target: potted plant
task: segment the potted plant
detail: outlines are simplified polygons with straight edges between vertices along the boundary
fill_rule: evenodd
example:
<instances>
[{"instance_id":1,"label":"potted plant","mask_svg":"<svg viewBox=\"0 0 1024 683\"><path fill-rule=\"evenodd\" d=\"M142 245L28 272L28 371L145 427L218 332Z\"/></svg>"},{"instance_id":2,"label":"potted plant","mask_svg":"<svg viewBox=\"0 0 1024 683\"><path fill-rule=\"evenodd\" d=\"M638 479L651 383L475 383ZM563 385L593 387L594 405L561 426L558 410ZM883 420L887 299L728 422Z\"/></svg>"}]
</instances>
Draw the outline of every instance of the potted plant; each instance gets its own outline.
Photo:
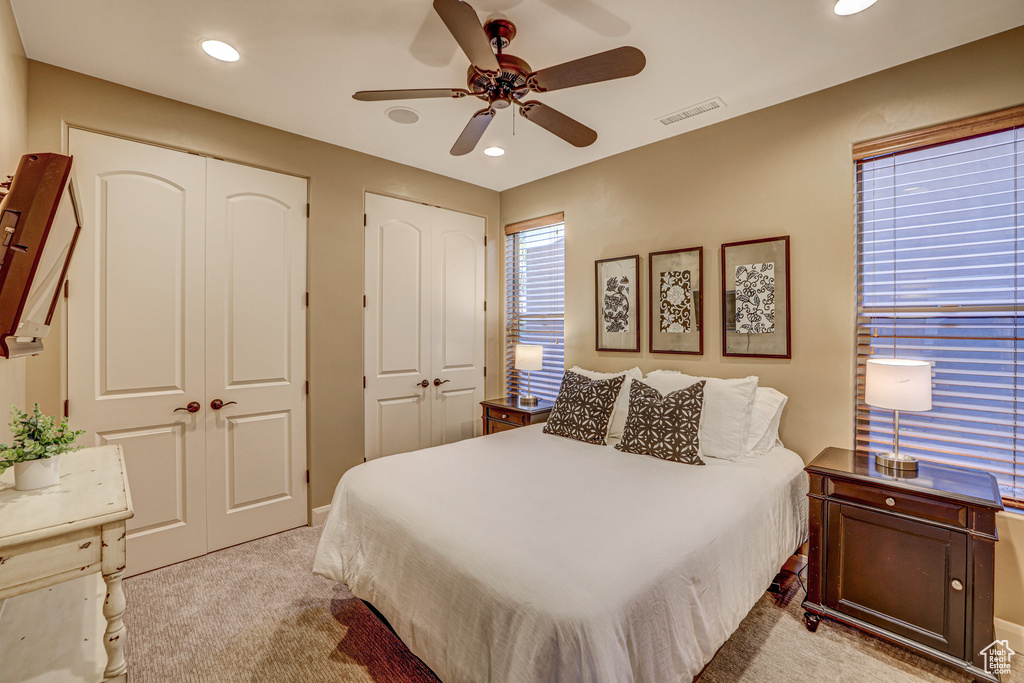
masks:
<instances>
[{"instance_id":1,"label":"potted plant","mask_svg":"<svg viewBox=\"0 0 1024 683\"><path fill-rule=\"evenodd\" d=\"M34 490L59 483L59 456L64 453L80 450L81 446L76 447L71 444L86 432L69 430L67 417L58 422L56 417L43 415L37 403L31 415L24 413L13 405L11 411L12 420L10 424L13 440L11 447L0 443L0 474L13 464L15 471L15 489L20 490Z\"/></svg>"}]
</instances>

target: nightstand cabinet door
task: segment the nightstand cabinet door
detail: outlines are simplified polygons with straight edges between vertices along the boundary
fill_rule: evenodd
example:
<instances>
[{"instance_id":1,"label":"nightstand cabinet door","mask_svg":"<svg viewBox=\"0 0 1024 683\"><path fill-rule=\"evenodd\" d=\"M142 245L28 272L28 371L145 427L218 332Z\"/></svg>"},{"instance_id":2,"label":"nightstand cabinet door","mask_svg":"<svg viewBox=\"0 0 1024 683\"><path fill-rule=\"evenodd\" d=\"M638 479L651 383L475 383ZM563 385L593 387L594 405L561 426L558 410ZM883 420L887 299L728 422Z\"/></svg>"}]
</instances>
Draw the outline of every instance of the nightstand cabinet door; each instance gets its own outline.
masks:
<instances>
[{"instance_id":1,"label":"nightstand cabinet door","mask_svg":"<svg viewBox=\"0 0 1024 683\"><path fill-rule=\"evenodd\" d=\"M825 606L959 658L964 658L965 613L971 581L967 574L967 533L902 517L835 502L828 502L827 570Z\"/></svg>"}]
</instances>

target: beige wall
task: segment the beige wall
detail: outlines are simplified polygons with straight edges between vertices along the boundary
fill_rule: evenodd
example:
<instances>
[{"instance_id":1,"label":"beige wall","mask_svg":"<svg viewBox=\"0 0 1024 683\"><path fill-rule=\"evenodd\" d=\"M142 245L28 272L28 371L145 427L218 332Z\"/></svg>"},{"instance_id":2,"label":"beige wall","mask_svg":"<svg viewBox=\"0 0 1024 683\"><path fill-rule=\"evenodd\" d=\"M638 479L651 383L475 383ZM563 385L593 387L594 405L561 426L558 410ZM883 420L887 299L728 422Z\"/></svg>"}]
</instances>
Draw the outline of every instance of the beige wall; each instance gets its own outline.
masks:
<instances>
[{"instance_id":1,"label":"beige wall","mask_svg":"<svg viewBox=\"0 0 1024 683\"><path fill-rule=\"evenodd\" d=\"M0 175L13 174L21 157L26 151L26 124L28 88L27 61L9 0L0 0ZM25 399L25 359L0 359L0 443L9 443L8 412L11 405L15 404L24 409Z\"/></svg>"},{"instance_id":2,"label":"beige wall","mask_svg":"<svg viewBox=\"0 0 1024 683\"><path fill-rule=\"evenodd\" d=\"M854 177L850 146L860 141L1024 103L1024 27L991 38L501 192L502 224L564 210L566 222L566 362L606 371L639 364L645 372L660 367L719 377L760 376L762 384L776 387L790 397L782 427L783 441L809 461L826 446L853 446L855 347ZM705 352L702 358L647 353L597 353L594 349L594 260L639 253L646 273L648 252L695 246L705 248ZM785 234L791 235L792 360L723 358L720 349L720 243ZM1024 625L1024 525L1019 518L1000 522L1005 540L998 545L998 616ZM644 298L642 348L647 349L647 302Z\"/></svg>"},{"instance_id":3,"label":"beige wall","mask_svg":"<svg viewBox=\"0 0 1024 683\"><path fill-rule=\"evenodd\" d=\"M487 218L491 244L501 243L497 192L364 154L153 95L30 60L29 64L28 143L32 150L61 150L63 124L107 132L308 177L310 198L308 283L310 289L309 334L311 507L329 505L335 485L345 471L363 460L362 379L363 194L365 190L419 200ZM52 341L46 353L28 364L28 395L52 413L58 410L61 397L60 358ZM488 367L498 368L497 314L501 306L491 306L488 323ZM495 252L488 255L488 298L498 302L502 273ZM497 391L499 375L491 372L489 394Z\"/></svg>"}]
</instances>

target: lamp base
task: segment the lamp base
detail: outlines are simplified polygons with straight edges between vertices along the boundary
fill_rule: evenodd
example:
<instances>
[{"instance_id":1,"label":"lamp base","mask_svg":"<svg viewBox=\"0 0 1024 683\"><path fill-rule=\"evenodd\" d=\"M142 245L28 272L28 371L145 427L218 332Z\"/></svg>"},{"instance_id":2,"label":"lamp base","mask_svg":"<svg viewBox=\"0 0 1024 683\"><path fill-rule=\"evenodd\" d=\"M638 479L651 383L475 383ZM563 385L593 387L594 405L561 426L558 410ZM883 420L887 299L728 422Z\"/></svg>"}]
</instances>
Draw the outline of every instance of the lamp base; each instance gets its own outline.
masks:
<instances>
[{"instance_id":1,"label":"lamp base","mask_svg":"<svg viewBox=\"0 0 1024 683\"><path fill-rule=\"evenodd\" d=\"M876 467L903 472L916 472L918 468L918 460L910 456L900 455L893 453L880 453L875 456Z\"/></svg>"},{"instance_id":2,"label":"lamp base","mask_svg":"<svg viewBox=\"0 0 1024 683\"><path fill-rule=\"evenodd\" d=\"M538 405L539 398L532 396L520 396L518 399L519 404L525 406L534 406Z\"/></svg>"}]
</instances>

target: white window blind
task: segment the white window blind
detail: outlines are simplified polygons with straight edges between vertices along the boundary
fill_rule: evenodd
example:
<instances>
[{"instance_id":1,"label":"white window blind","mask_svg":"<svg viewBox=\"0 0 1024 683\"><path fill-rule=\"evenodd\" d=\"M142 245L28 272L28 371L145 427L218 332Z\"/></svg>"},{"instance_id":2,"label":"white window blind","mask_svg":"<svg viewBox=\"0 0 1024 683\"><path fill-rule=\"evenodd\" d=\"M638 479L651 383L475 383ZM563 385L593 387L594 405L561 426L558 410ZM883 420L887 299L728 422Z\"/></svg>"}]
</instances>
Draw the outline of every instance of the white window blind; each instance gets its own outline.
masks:
<instances>
[{"instance_id":1,"label":"white window blind","mask_svg":"<svg viewBox=\"0 0 1024 683\"><path fill-rule=\"evenodd\" d=\"M933 362L933 408L930 412L901 414L900 450L921 459L988 471L995 475L1007 506L1024 507L1024 239L1024 129L1018 127L857 161L858 297L858 355L856 437L858 451L875 453L892 450L892 411L871 408L864 403L864 369L867 358L909 358Z\"/></svg>"},{"instance_id":2,"label":"white window blind","mask_svg":"<svg viewBox=\"0 0 1024 683\"><path fill-rule=\"evenodd\" d=\"M524 394L528 374L514 369L515 344L541 345L544 350L543 369L529 373L531 393L538 397L551 400L556 398L564 370L564 224L560 214L506 227L506 386L508 394Z\"/></svg>"}]
</instances>

